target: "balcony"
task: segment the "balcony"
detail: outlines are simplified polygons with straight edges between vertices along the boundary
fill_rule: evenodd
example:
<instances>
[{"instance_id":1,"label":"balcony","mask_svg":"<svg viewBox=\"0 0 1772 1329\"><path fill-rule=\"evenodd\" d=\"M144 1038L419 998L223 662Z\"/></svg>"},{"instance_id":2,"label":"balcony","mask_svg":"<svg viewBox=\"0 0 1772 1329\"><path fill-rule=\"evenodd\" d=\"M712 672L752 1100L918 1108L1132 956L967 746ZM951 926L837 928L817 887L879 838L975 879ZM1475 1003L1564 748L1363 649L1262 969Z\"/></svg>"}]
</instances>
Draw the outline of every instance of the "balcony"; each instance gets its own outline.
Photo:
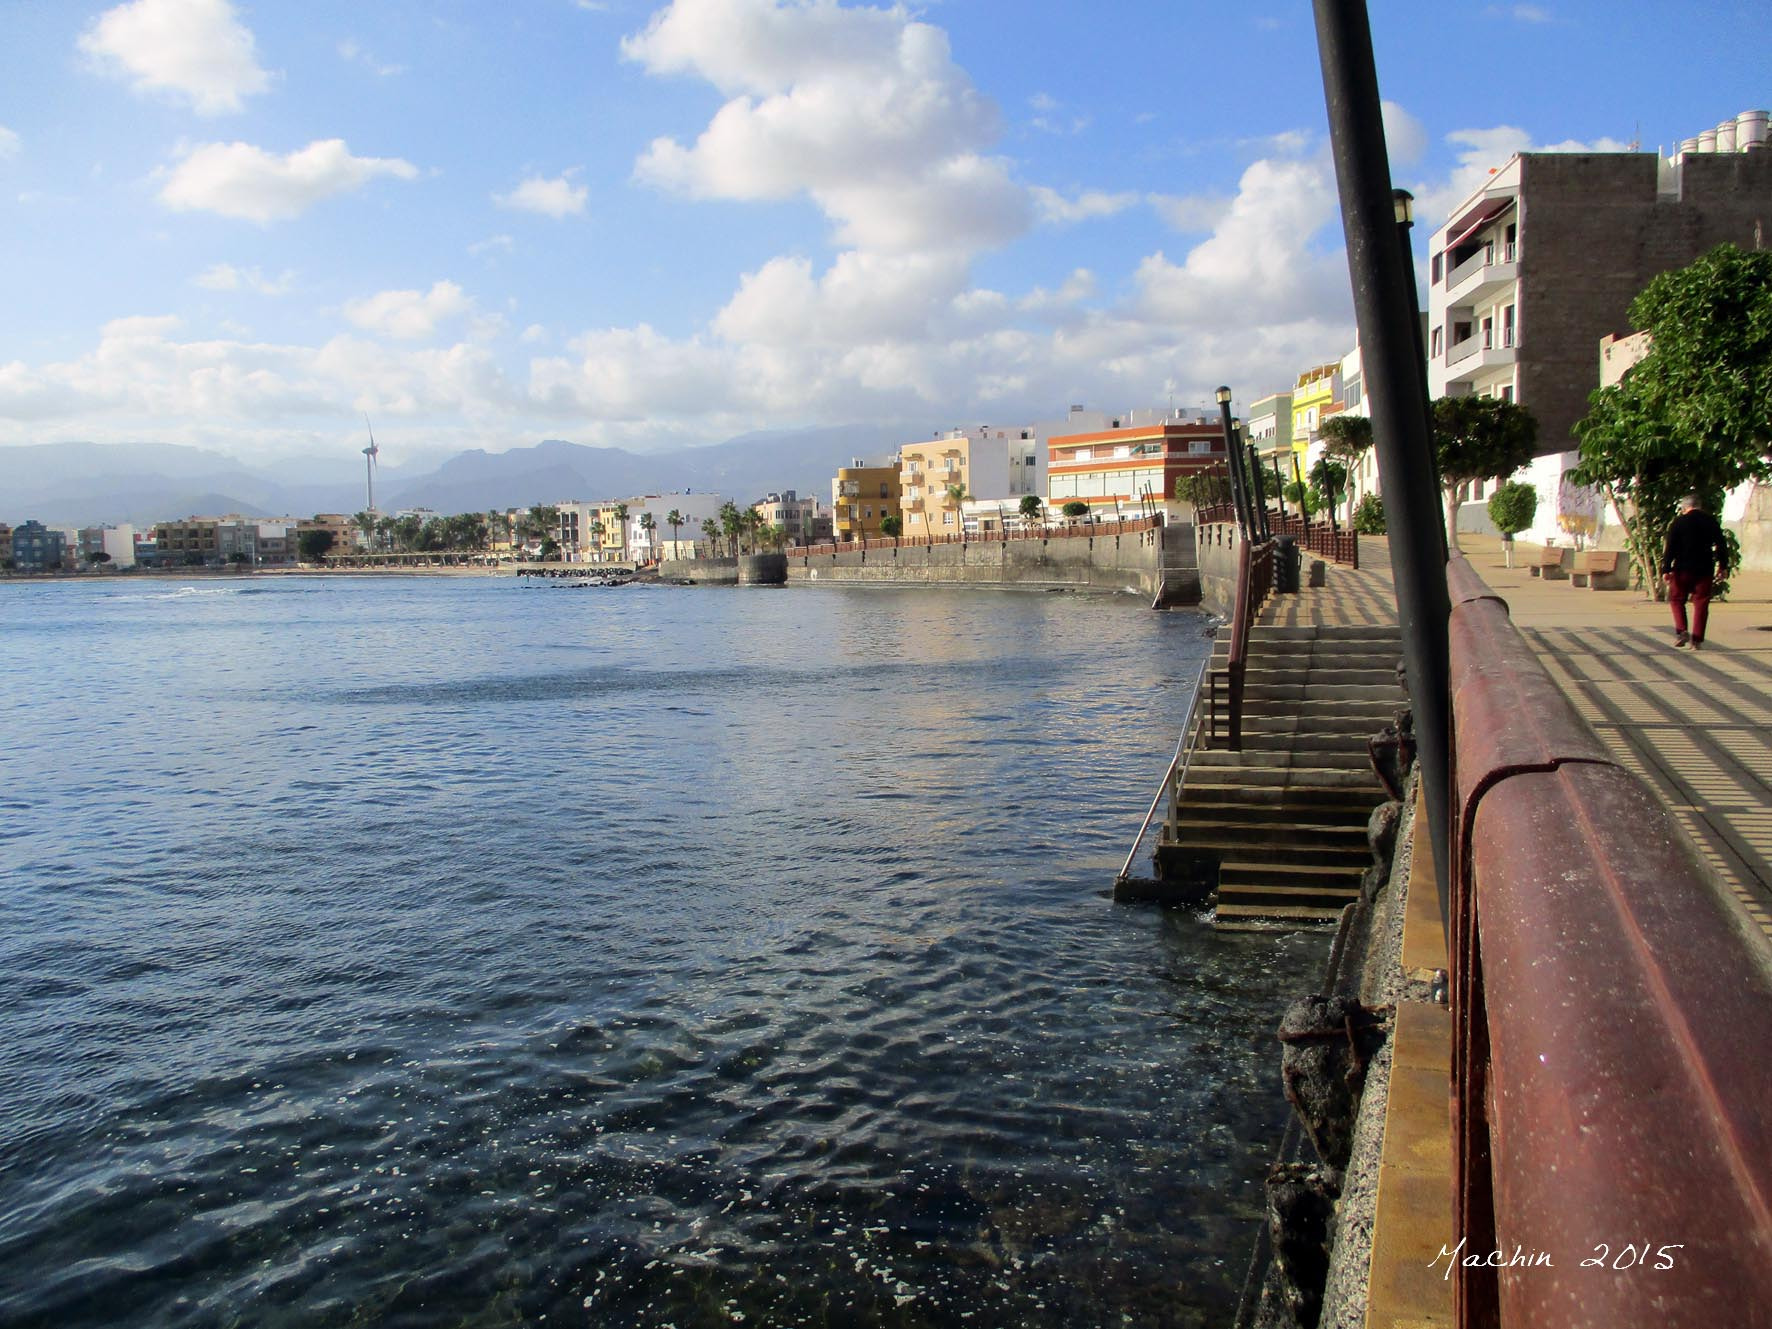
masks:
<instances>
[{"instance_id":1,"label":"balcony","mask_svg":"<svg viewBox=\"0 0 1772 1329\"><path fill-rule=\"evenodd\" d=\"M907 511L915 511L922 510L925 506L925 500L922 495L901 497L900 502L901 509Z\"/></svg>"},{"instance_id":2,"label":"balcony","mask_svg":"<svg viewBox=\"0 0 1772 1329\"><path fill-rule=\"evenodd\" d=\"M1512 367L1517 361L1514 329L1504 329L1492 335L1479 334L1454 344L1446 355L1446 385L1473 382L1489 370Z\"/></svg>"},{"instance_id":3,"label":"balcony","mask_svg":"<svg viewBox=\"0 0 1772 1329\"><path fill-rule=\"evenodd\" d=\"M1517 245L1492 242L1449 272L1446 282L1446 300L1449 305L1470 305L1498 290L1516 283L1519 275Z\"/></svg>"}]
</instances>

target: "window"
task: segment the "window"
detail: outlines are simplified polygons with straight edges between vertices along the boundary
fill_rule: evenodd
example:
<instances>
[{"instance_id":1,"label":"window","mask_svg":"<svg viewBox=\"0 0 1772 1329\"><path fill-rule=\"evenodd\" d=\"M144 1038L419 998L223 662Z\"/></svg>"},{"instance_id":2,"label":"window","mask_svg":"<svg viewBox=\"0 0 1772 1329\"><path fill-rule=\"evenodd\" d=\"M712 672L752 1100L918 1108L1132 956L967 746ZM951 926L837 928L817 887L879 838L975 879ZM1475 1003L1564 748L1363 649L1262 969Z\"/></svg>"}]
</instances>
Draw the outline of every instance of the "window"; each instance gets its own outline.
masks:
<instances>
[{"instance_id":1,"label":"window","mask_svg":"<svg viewBox=\"0 0 1772 1329\"><path fill-rule=\"evenodd\" d=\"M1437 326L1432 329L1430 354L1437 357L1442 353L1442 328Z\"/></svg>"},{"instance_id":2,"label":"window","mask_svg":"<svg viewBox=\"0 0 1772 1329\"><path fill-rule=\"evenodd\" d=\"M889 481L880 481L880 497L885 498L889 497Z\"/></svg>"},{"instance_id":3,"label":"window","mask_svg":"<svg viewBox=\"0 0 1772 1329\"><path fill-rule=\"evenodd\" d=\"M1437 253L1432 256L1431 267L1431 282L1438 283L1441 279L1442 275L1443 253Z\"/></svg>"},{"instance_id":4,"label":"window","mask_svg":"<svg viewBox=\"0 0 1772 1329\"><path fill-rule=\"evenodd\" d=\"M954 514L948 511L944 511L943 516L943 526L953 525Z\"/></svg>"},{"instance_id":5,"label":"window","mask_svg":"<svg viewBox=\"0 0 1772 1329\"><path fill-rule=\"evenodd\" d=\"M1515 399L1515 390L1512 384L1508 384L1503 386L1501 390L1501 400L1512 403Z\"/></svg>"}]
</instances>

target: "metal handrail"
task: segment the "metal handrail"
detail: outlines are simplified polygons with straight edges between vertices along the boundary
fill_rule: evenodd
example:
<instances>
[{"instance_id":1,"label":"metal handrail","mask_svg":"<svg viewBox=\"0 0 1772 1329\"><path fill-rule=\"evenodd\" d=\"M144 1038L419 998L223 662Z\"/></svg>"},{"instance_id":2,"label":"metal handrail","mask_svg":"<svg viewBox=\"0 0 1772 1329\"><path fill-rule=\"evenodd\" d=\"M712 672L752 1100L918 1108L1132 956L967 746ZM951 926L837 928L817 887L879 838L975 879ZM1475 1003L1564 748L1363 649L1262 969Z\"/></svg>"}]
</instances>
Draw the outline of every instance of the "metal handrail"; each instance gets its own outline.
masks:
<instances>
[{"instance_id":1,"label":"metal handrail","mask_svg":"<svg viewBox=\"0 0 1772 1329\"><path fill-rule=\"evenodd\" d=\"M1189 711L1184 723L1175 754L1164 775L1116 880L1120 882L1128 879L1131 866L1158 806L1176 779L1184 780L1200 733L1199 710L1203 682L1210 662L1210 655L1201 665L1197 674Z\"/></svg>"}]
</instances>

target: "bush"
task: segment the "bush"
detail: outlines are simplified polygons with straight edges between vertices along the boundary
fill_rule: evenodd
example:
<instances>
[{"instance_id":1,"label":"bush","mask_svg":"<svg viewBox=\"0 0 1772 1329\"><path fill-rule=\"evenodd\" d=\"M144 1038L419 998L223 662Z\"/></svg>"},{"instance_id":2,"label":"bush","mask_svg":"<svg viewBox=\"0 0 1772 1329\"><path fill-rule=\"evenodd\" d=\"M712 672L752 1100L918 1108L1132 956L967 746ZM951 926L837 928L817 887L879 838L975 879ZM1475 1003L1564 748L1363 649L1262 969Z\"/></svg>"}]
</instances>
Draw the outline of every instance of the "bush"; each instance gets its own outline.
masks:
<instances>
[{"instance_id":1,"label":"bush","mask_svg":"<svg viewBox=\"0 0 1772 1329\"><path fill-rule=\"evenodd\" d=\"M1359 534L1382 535L1386 533L1386 524L1383 501L1377 494L1369 493L1361 498L1353 513L1352 520L1353 529Z\"/></svg>"},{"instance_id":2,"label":"bush","mask_svg":"<svg viewBox=\"0 0 1772 1329\"><path fill-rule=\"evenodd\" d=\"M1511 540L1515 534L1531 525L1536 512L1537 494L1533 486L1515 481L1509 481L1497 487L1488 502L1487 511L1491 520L1504 539Z\"/></svg>"},{"instance_id":3,"label":"bush","mask_svg":"<svg viewBox=\"0 0 1772 1329\"><path fill-rule=\"evenodd\" d=\"M1086 516L1089 510L1088 505L1081 501L1073 500L1065 503L1061 510L1065 517L1074 519Z\"/></svg>"}]
</instances>

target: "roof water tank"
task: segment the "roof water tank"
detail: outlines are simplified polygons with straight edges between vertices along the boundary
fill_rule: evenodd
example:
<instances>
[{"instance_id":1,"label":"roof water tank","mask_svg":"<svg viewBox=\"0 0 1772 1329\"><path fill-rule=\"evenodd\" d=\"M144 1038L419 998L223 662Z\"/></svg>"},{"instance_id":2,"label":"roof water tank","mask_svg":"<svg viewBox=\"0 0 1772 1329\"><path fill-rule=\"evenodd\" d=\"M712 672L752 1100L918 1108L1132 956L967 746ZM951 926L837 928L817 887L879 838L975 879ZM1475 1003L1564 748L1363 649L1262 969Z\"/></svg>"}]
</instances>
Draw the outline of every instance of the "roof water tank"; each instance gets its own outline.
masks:
<instances>
[{"instance_id":1,"label":"roof water tank","mask_svg":"<svg viewBox=\"0 0 1772 1329\"><path fill-rule=\"evenodd\" d=\"M1710 129L1701 132L1698 136L1697 152L1701 154L1714 153L1717 149L1716 139L1717 137L1716 130Z\"/></svg>"},{"instance_id":2,"label":"roof water tank","mask_svg":"<svg viewBox=\"0 0 1772 1329\"><path fill-rule=\"evenodd\" d=\"M1720 123L1716 128L1716 151L1733 153L1736 149L1736 121L1731 118Z\"/></svg>"},{"instance_id":3,"label":"roof water tank","mask_svg":"<svg viewBox=\"0 0 1772 1329\"><path fill-rule=\"evenodd\" d=\"M1741 113L1736 119L1736 137L1738 149L1747 150L1764 147L1768 138L1768 112L1764 110L1751 110Z\"/></svg>"}]
</instances>

